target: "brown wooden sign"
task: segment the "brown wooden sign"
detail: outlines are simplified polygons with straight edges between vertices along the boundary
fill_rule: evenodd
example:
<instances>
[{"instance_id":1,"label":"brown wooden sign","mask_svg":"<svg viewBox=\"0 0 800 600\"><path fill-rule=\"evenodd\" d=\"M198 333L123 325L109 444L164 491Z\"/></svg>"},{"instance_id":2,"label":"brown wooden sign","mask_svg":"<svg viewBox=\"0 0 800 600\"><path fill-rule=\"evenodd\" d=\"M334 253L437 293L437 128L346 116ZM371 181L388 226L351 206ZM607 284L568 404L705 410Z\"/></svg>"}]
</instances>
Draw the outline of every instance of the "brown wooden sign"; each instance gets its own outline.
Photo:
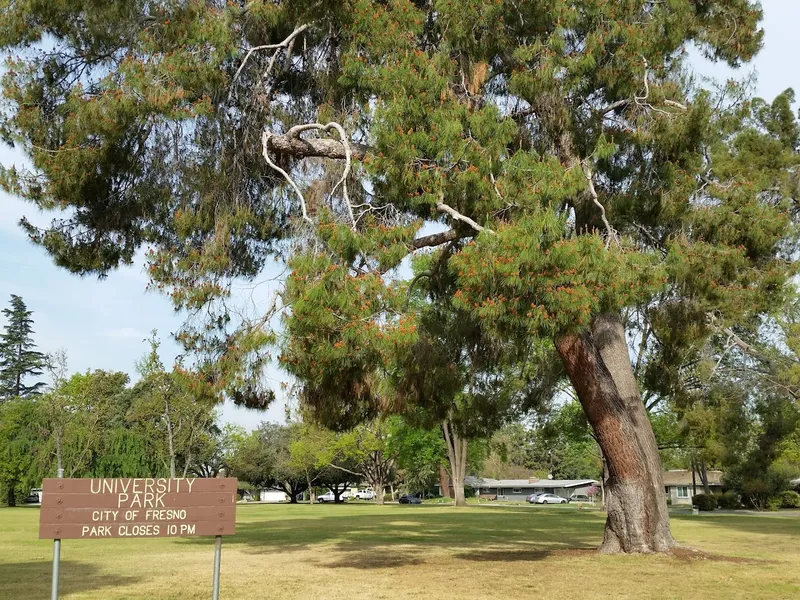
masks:
<instances>
[{"instance_id":1,"label":"brown wooden sign","mask_svg":"<svg viewBox=\"0 0 800 600\"><path fill-rule=\"evenodd\" d=\"M129 478L57 479L44 479L42 488L39 539L86 539L132 537L222 536L235 534L236 478L214 478L178 479L156 478Z\"/></svg>"}]
</instances>

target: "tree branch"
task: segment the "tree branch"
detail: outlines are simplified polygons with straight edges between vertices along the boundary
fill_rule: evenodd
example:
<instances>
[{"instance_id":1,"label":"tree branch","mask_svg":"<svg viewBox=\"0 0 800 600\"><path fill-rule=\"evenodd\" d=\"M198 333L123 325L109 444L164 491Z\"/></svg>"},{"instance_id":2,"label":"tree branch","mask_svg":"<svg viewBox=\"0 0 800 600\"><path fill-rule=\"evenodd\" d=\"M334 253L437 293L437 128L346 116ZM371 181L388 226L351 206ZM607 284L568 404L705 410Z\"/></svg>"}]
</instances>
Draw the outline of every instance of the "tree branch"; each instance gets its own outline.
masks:
<instances>
[{"instance_id":1,"label":"tree branch","mask_svg":"<svg viewBox=\"0 0 800 600\"><path fill-rule=\"evenodd\" d=\"M450 242L456 241L466 237L453 228L449 230L420 237L415 239L410 242L410 246L412 250L417 250L428 247L435 247Z\"/></svg>"},{"instance_id":2,"label":"tree branch","mask_svg":"<svg viewBox=\"0 0 800 600\"><path fill-rule=\"evenodd\" d=\"M262 50L278 50L284 48L288 48L293 42L295 37L307 29L310 24L305 24L296 28L289 36L279 43L275 44L270 44L257 46L250 48L245 57L232 78L230 86L229 100L233 91L233 86L253 53ZM276 51L272 56L268 67L264 74L265 78L269 73L274 65L275 60L278 53Z\"/></svg>"},{"instance_id":3,"label":"tree branch","mask_svg":"<svg viewBox=\"0 0 800 600\"><path fill-rule=\"evenodd\" d=\"M332 139L322 139L318 138L306 139L299 137L300 133L305 130L304 126L297 126L282 134L270 134L268 150L280 154L287 154L296 158L316 157L334 159L346 159L347 155L344 144L340 141ZM361 159L372 150L370 146L349 141L352 159Z\"/></svg>"},{"instance_id":4,"label":"tree branch","mask_svg":"<svg viewBox=\"0 0 800 600\"><path fill-rule=\"evenodd\" d=\"M605 246L606 250L608 249L612 240L616 240L616 234L614 230L607 219L605 207L603 205L600 201L593 182L593 174L591 168L584 163L583 168L583 172L588 184L589 192L594 204L599 208L602 221L606 228L608 235Z\"/></svg>"},{"instance_id":5,"label":"tree branch","mask_svg":"<svg viewBox=\"0 0 800 600\"><path fill-rule=\"evenodd\" d=\"M302 215L303 219L308 222L313 223L307 213L307 209L305 199L299 188L288 173L272 161L269 155L269 141L272 134L266 131L262 135L262 152L266 162L270 167L279 172L283 176L293 189L300 200Z\"/></svg>"},{"instance_id":6,"label":"tree branch","mask_svg":"<svg viewBox=\"0 0 800 600\"><path fill-rule=\"evenodd\" d=\"M495 233L492 229L485 228L477 223L472 219L460 213L448 205L444 203L441 200L437 202L436 207L439 212L445 213L457 220L465 223L474 229L479 232Z\"/></svg>"}]
</instances>

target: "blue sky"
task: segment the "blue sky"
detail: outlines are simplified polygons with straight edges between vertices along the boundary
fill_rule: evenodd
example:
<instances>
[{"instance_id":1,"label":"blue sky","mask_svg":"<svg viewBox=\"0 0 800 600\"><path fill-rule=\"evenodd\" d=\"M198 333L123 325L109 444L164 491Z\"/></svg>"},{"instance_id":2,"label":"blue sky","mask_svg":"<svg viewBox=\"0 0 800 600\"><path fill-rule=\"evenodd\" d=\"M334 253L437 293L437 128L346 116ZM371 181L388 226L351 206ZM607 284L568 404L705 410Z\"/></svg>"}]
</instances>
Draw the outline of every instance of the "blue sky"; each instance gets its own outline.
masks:
<instances>
[{"instance_id":1,"label":"blue sky","mask_svg":"<svg viewBox=\"0 0 800 600\"><path fill-rule=\"evenodd\" d=\"M144 339L152 329L158 329L163 340L162 359L170 365L178 349L168 336L180 326L182 318L174 313L168 299L153 292L144 292L147 281L140 260L135 267L123 268L101 281L90 277L80 278L56 267L43 251L29 243L17 224L23 214L36 223L46 223L50 217L38 214L35 207L0 193L0 305L6 307L10 293L21 295L34 314L36 342L42 351L51 352L63 347L67 351L72 372L93 369L119 370L134 374L136 361L146 350ZM732 77L740 79L755 70L758 78L757 93L768 100L791 86L800 93L800 69L797 64L798 44L797 26L800 22L800 0L766 0L763 4L766 16L762 24L766 32L764 48L754 62L736 71L708 63L694 55L693 64L698 72L722 80ZM253 428L262 420L280 421L284 418L284 401L280 398L265 412L251 411L228 404L222 407L222 420ZM264 305L276 289L275 283L266 280L252 290L244 289L238 291L240 297L252 298L252 306ZM24 164L21 155L3 146L0 150L0 161L3 165ZM278 382L286 377L272 368L267 374L279 394Z\"/></svg>"}]
</instances>

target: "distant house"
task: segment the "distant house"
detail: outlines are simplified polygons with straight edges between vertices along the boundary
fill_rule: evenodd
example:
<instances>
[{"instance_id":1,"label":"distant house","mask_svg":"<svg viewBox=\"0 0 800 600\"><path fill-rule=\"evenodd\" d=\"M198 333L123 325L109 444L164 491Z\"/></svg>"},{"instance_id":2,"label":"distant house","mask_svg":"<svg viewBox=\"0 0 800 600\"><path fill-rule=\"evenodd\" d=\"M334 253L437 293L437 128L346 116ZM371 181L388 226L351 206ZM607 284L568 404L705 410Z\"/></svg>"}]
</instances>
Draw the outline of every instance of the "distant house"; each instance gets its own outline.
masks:
<instances>
[{"instance_id":1,"label":"distant house","mask_svg":"<svg viewBox=\"0 0 800 600\"><path fill-rule=\"evenodd\" d=\"M695 493L703 493L703 485L698 474L695 474L695 485L693 489L692 471L688 470L672 470L663 472L663 481L665 488L665 492L672 505L692 505L692 495ZM708 470L707 473L709 488L712 493L721 493L723 490L722 479L722 471L714 470Z\"/></svg>"},{"instance_id":2,"label":"distant house","mask_svg":"<svg viewBox=\"0 0 800 600\"><path fill-rule=\"evenodd\" d=\"M464 485L474 490L476 496L481 495L497 496L497 500L504 500L525 501L530 494L537 493L551 493L567 499L574 494L581 494L588 495L589 487L600 485L597 481L590 479L571 480L539 479L534 478L526 479L493 479L467 476Z\"/></svg>"}]
</instances>

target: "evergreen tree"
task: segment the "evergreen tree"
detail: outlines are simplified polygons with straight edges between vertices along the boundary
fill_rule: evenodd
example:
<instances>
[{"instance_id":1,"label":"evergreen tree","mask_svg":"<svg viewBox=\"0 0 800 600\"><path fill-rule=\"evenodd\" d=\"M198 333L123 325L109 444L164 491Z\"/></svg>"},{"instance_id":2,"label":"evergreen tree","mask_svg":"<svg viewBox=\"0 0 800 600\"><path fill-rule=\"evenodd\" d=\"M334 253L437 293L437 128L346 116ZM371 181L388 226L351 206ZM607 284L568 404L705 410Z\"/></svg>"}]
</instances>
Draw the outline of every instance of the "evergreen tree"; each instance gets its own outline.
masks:
<instances>
[{"instance_id":1,"label":"evergreen tree","mask_svg":"<svg viewBox=\"0 0 800 600\"><path fill-rule=\"evenodd\" d=\"M0 335L0 398L7 399L36 395L40 394L45 382L37 382L26 386L25 379L31 377L36 377L41 375L47 362L45 355L35 350L36 346L33 341L33 327L32 311L28 310L21 296L11 294L10 308L2 309L7 321L4 333Z\"/></svg>"},{"instance_id":2,"label":"evergreen tree","mask_svg":"<svg viewBox=\"0 0 800 600\"><path fill-rule=\"evenodd\" d=\"M149 243L151 276L182 307L207 318L191 320L178 338L199 356L203 377L242 403L261 407L274 396L261 386L271 312L250 321L232 318L227 300L234 280L258 278L270 253L291 253L289 332L294 348L284 364L302 381L308 402L338 406L338 414L370 417L384 400L382 370L394 354L416 342L418 310L406 307L406 286L394 270L409 252L431 251L456 281L451 302L521 349L551 339L607 461L609 501L603 551L650 552L672 548L657 446L629 360L623 310L659 302L655 317L701 339L750 322L779 304L792 274L797 135L789 93L772 103L744 101L733 109L692 84L684 57L688 45L734 66L751 58L761 45L759 3L750 0L656 1L519 0L376 0L259 2L136 0L128 2L10 3L0 23L0 44L14 57L2 84L8 103L0 134L28 152L33 172L5 169L0 176L5 188L44 209L57 208L69 214L44 230L22 221L32 240L44 246L59 264L79 273L102 273L132 259L140 245ZM438 221L439 230L419 232L425 221Z\"/></svg>"}]
</instances>

